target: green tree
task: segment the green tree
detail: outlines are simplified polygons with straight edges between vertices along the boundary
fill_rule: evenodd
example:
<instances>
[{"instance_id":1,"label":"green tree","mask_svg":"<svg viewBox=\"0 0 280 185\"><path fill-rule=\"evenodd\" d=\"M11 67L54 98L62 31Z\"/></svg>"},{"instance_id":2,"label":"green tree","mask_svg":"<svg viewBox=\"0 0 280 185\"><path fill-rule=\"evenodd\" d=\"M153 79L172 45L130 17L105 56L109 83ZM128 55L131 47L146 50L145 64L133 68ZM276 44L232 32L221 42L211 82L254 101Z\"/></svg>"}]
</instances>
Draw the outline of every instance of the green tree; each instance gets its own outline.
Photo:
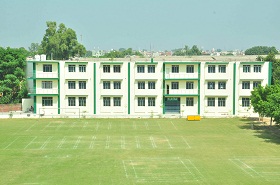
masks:
<instances>
[{"instance_id":1,"label":"green tree","mask_svg":"<svg viewBox=\"0 0 280 185\"><path fill-rule=\"evenodd\" d=\"M30 55L31 56L33 57L34 56L37 54L39 54L41 49L40 46L40 44L38 43L31 43L31 45L32 46L28 47Z\"/></svg>"},{"instance_id":2,"label":"green tree","mask_svg":"<svg viewBox=\"0 0 280 185\"><path fill-rule=\"evenodd\" d=\"M268 55L270 53L278 54L278 52L276 48L275 47L261 46L255 46L246 50L245 51L245 55Z\"/></svg>"},{"instance_id":3,"label":"green tree","mask_svg":"<svg viewBox=\"0 0 280 185\"><path fill-rule=\"evenodd\" d=\"M184 48L182 48L173 50L173 55L176 56L189 56L198 55L202 55L202 51L196 46L198 45L193 45L191 49L190 49L186 44Z\"/></svg>"},{"instance_id":4,"label":"green tree","mask_svg":"<svg viewBox=\"0 0 280 185\"><path fill-rule=\"evenodd\" d=\"M77 57L84 56L86 53L86 49L82 44L78 43L76 33L73 29L69 28L68 28L62 23L57 27L56 22L52 22L51 21L47 22L47 27L46 32L41 43L42 51L46 54L48 59L54 59L59 60L64 59L68 59L71 57L79 56Z\"/></svg>"}]
</instances>

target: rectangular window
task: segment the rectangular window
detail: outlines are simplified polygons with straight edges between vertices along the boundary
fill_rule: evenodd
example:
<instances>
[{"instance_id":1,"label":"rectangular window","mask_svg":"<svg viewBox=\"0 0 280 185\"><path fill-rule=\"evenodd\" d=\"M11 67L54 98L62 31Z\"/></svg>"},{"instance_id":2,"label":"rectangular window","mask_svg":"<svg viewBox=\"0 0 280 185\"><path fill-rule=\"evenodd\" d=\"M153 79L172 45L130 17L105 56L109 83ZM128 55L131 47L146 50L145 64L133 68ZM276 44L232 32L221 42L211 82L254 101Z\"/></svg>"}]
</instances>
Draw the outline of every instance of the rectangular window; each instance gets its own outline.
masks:
<instances>
[{"instance_id":1,"label":"rectangular window","mask_svg":"<svg viewBox=\"0 0 280 185\"><path fill-rule=\"evenodd\" d=\"M42 97L42 106L53 106L53 97Z\"/></svg>"},{"instance_id":2,"label":"rectangular window","mask_svg":"<svg viewBox=\"0 0 280 185\"><path fill-rule=\"evenodd\" d=\"M68 72L75 72L75 70L76 66L74 65L68 65Z\"/></svg>"},{"instance_id":3,"label":"rectangular window","mask_svg":"<svg viewBox=\"0 0 280 185\"><path fill-rule=\"evenodd\" d=\"M137 73L145 73L145 66L143 65L137 65Z\"/></svg>"},{"instance_id":4,"label":"rectangular window","mask_svg":"<svg viewBox=\"0 0 280 185\"><path fill-rule=\"evenodd\" d=\"M86 65L79 65L79 72L86 72Z\"/></svg>"},{"instance_id":5,"label":"rectangular window","mask_svg":"<svg viewBox=\"0 0 280 185\"><path fill-rule=\"evenodd\" d=\"M145 97L138 97L138 106L145 106Z\"/></svg>"},{"instance_id":6,"label":"rectangular window","mask_svg":"<svg viewBox=\"0 0 280 185\"><path fill-rule=\"evenodd\" d=\"M218 82L218 89L226 89L226 82Z\"/></svg>"},{"instance_id":7,"label":"rectangular window","mask_svg":"<svg viewBox=\"0 0 280 185\"><path fill-rule=\"evenodd\" d=\"M250 81L243 81L242 84L242 89L250 89Z\"/></svg>"},{"instance_id":8,"label":"rectangular window","mask_svg":"<svg viewBox=\"0 0 280 185\"><path fill-rule=\"evenodd\" d=\"M119 81L115 81L113 82L114 86L114 89L121 89L121 82Z\"/></svg>"},{"instance_id":9,"label":"rectangular window","mask_svg":"<svg viewBox=\"0 0 280 185\"><path fill-rule=\"evenodd\" d=\"M103 97L103 106L110 106L110 97Z\"/></svg>"},{"instance_id":10,"label":"rectangular window","mask_svg":"<svg viewBox=\"0 0 280 185\"><path fill-rule=\"evenodd\" d=\"M215 107L215 98L208 98L207 101L207 106L211 107Z\"/></svg>"},{"instance_id":11,"label":"rectangular window","mask_svg":"<svg viewBox=\"0 0 280 185\"><path fill-rule=\"evenodd\" d=\"M110 89L110 81L103 81L103 89Z\"/></svg>"},{"instance_id":12,"label":"rectangular window","mask_svg":"<svg viewBox=\"0 0 280 185\"><path fill-rule=\"evenodd\" d=\"M208 73L215 73L215 65L208 65Z\"/></svg>"},{"instance_id":13,"label":"rectangular window","mask_svg":"<svg viewBox=\"0 0 280 185\"><path fill-rule=\"evenodd\" d=\"M218 107L225 107L226 105L226 99L224 98L218 98Z\"/></svg>"},{"instance_id":14,"label":"rectangular window","mask_svg":"<svg viewBox=\"0 0 280 185\"><path fill-rule=\"evenodd\" d=\"M242 107L249 107L250 105L250 99L248 98L242 98Z\"/></svg>"},{"instance_id":15,"label":"rectangular window","mask_svg":"<svg viewBox=\"0 0 280 185\"><path fill-rule=\"evenodd\" d=\"M138 89L145 89L145 81L139 81L138 84Z\"/></svg>"},{"instance_id":16,"label":"rectangular window","mask_svg":"<svg viewBox=\"0 0 280 185\"><path fill-rule=\"evenodd\" d=\"M186 68L186 73L194 73L194 65L187 65Z\"/></svg>"},{"instance_id":17,"label":"rectangular window","mask_svg":"<svg viewBox=\"0 0 280 185\"><path fill-rule=\"evenodd\" d=\"M179 82L171 82L171 89L179 89Z\"/></svg>"},{"instance_id":18,"label":"rectangular window","mask_svg":"<svg viewBox=\"0 0 280 185\"><path fill-rule=\"evenodd\" d=\"M148 73L155 73L155 65L148 65Z\"/></svg>"},{"instance_id":19,"label":"rectangular window","mask_svg":"<svg viewBox=\"0 0 280 185\"><path fill-rule=\"evenodd\" d=\"M208 82L208 83L207 86L208 84L208 89L215 89L215 82Z\"/></svg>"},{"instance_id":20,"label":"rectangular window","mask_svg":"<svg viewBox=\"0 0 280 185\"><path fill-rule=\"evenodd\" d=\"M257 88L260 84L261 86L261 81L253 81L253 88Z\"/></svg>"},{"instance_id":21,"label":"rectangular window","mask_svg":"<svg viewBox=\"0 0 280 185\"><path fill-rule=\"evenodd\" d=\"M120 73L121 71L120 65L113 65L114 74L115 73Z\"/></svg>"},{"instance_id":22,"label":"rectangular window","mask_svg":"<svg viewBox=\"0 0 280 185\"><path fill-rule=\"evenodd\" d=\"M86 106L86 97L79 97L79 106Z\"/></svg>"},{"instance_id":23,"label":"rectangular window","mask_svg":"<svg viewBox=\"0 0 280 185\"><path fill-rule=\"evenodd\" d=\"M220 65L218 66L219 72L220 73L226 73L226 65Z\"/></svg>"},{"instance_id":24,"label":"rectangular window","mask_svg":"<svg viewBox=\"0 0 280 185\"><path fill-rule=\"evenodd\" d=\"M194 89L194 82L186 82L186 89Z\"/></svg>"},{"instance_id":25,"label":"rectangular window","mask_svg":"<svg viewBox=\"0 0 280 185\"><path fill-rule=\"evenodd\" d=\"M121 98L119 97L115 97L113 98L114 106L121 106Z\"/></svg>"},{"instance_id":26,"label":"rectangular window","mask_svg":"<svg viewBox=\"0 0 280 185\"><path fill-rule=\"evenodd\" d=\"M52 89L52 81L42 81L42 89Z\"/></svg>"},{"instance_id":27,"label":"rectangular window","mask_svg":"<svg viewBox=\"0 0 280 185\"><path fill-rule=\"evenodd\" d=\"M179 73L179 65L172 65L172 73Z\"/></svg>"},{"instance_id":28,"label":"rectangular window","mask_svg":"<svg viewBox=\"0 0 280 185\"><path fill-rule=\"evenodd\" d=\"M149 97L148 100L148 106L155 106L155 97Z\"/></svg>"},{"instance_id":29,"label":"rectangular window","mask_svg":"<svg viewBox=\"0 0 280 185\"><path fill-rule=\"evenodd\" d=\"M79 81L79 89L86 89L86 81Z\"/></svg>"},{"instance_id":30,"label":"rectangular window","mask_svg":"<svg viewBox=\"0 0 280 185\"><path fill-rule=\"evenodd\" d=\"M194 106L194 98L192 97L187 97L186 100L186 106Z\"/></svg>"},{"instance_id":31,"label":"rectangular window","mask_svg":"<svg viewBox=\"0 0 280 185\"><path fill-rule=\"evenodd\" d=\"M254 72L257 73L261 73L261 65L254 65Z\"/></svg>"},{"instance_id":32,"label":"rectangular window","mask_svg":"<svg viewBox=\"0 0 280 185\"><path fill-rule=\"evenodd\" d=\"M148 89L155 89L155 82L153 81L148 81Z\"/></svg>"},{"instance_id":33,"label":"rectangular window","mask_svg":"<svg viewBox=\"0 0 280 185\"><path fill-rule=\"evenodd\" d=\"M250 73L250 65L243 65L243 73Z\"/></svg>"},{"instance_id":34,"label":"rectangular window","mask_svg":"<svg viewBox=\"0 0 280 185\"><path fill-rule=\"evenodd\" d=\"M110 65L103 65L103 73L110 73Z\"/></svg>"},{"instance_id":35,"label":"rectangular window","mask_svg":"<svg viewBox=\"0 0 280 185\"><path fill-rule=\"evenodd\" d=\"M43 72L52 72L52 65L50 64L43 64Z\"/></svg>"},{"instance_id":36,"label":"rectangular window","mask_svg":"<svg viewBox=\"0 0 280 185\"><path fill-rule=\"evenodd\" d=\"M68 81L68 89L76 89L75 85L76 85L75 81Z\"/></svg>"},{"instance_id":37,"label":"rectangular window","mask_svg":"<svg viewBox=\"0 0 280 185\"><path fill-rule=\"evenodd\" d=\"M74 97L68 97L68 106L76 106L76 98Z\"/></svg>"}]
</instances>

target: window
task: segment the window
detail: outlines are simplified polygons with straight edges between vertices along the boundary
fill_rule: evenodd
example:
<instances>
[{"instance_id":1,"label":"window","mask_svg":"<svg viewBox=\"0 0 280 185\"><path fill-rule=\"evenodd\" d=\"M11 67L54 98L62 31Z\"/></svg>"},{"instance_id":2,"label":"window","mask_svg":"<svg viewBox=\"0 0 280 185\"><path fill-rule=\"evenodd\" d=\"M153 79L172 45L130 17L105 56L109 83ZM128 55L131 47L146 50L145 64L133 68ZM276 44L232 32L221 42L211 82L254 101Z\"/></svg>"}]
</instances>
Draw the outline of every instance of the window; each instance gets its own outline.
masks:
<instances>
[{"instance_id":1,"label":"window","mask_svg":"<svg viewBox=\"0 0 280 185\"><path fill-rule=\"evenodd\" d=\"M52 81L42 81L42 89L52 89Z\"/></svg>"},{"instance_id":2,"label":"window","mask_svg":"<svg viewBox=\"0 0 280 185\"><path fill-rule=\"evenodd\" d=\"M250 99L248 98L242 98L242 107L249 107L250 105Z\"/></svg>"},{"instance_id":3,"label":"window","mask_svg":"<svg viewBox=\"0 0 280 185\"><path fill-rule=\"evenodd\" d=\"M218 89L226 89L226 82L218 82Z\"/></svg>"},{"instance_id":4,"label":"window","mask_svg":"<svg viewBox=\"0 0 280 185\"><path fill-rule=\"evenodd\" d=\"M155 65L148 65L148 73L155 73Z\"/></svg>"},{"instance_id":5,"label":"window","mask_svg":"<svg viewBox=\"0 0 280 185\"><path fill-rule=\"evenodd\" d=\"M110 73L110 65L103 65L103 72L106 73Z\"/></svg>"},{"instance_id":6,"label":"window","mask_svg":"<svg viewBox=\"0 0 280 185\"><path fill-rule=\"evenodd\" d=\"M148 81L148 89L155 89L155 82L153 81Z\"/></svg>"},{"instance_id":7,"label":"window","mask_svg":"<svg viewBox=\"0 0 280 185\"><path fill-rule=\"evenodd\" d=\"M155 106L155 97L149 97L148 100L148 106Z\"/></svg>"},{"instance_id":8,"label":"window","mask_svg":"<svg viewBox=\"0 0 280 185\"><path fill-rule=\"evenodd\" d=\"M86 106L86 97L79 97L79 106Z\"/></svg>"},{"instance_id":9,"label":"window","mask_svg":"<svg viewBox=\"0 0 280 185\"><path fill-rule=\"evenodd\" d=\"M86 72L86 65L79 65L79 72Z\"/></svg>"},{"instance_id":10,"label":"window","mask_svg":"<svg viewBox=\"0 0 280 185\"><path fill-rule=\"evenodd\" d=\"M110 97L103 97L103 106L110 106Z\"/></svg>"},{"instance_id":11,"label":"window","mask_svg":"<svg viewBox=\"0 0 280 185\"><path fill-rule=\"evenodd\" d=\"M172 73L179 73L179 65L172 65Z\"/></svg>"},{"instance_id":12,"label":"window","mask_svg":"<svg viewBox=\"0 0 280 185\"><path fill-rule=\"evenodd\" d=\"M194 89L194 82L186 82L186 89Z\"/></svg>"},{"instance_id":13,"label":"window","mask_svg":"<svg viewBox=\"0 0 280 185\"><path fill-rule=\"evenodd\" d=\"M243 65L243 72L245 73L249 73L250 71L250 65Z\"/></svg>"},{"instance_id":14,"label":"window","mask_svg":"<svg viewBox=\"0 0 280 185\"><path fill-rule=\"evenodd\" d=\"M261 82L259 81L253 81L253 88L257 88L260 84L261 86Z\"/></svg>"},{"instance_id":15,"label":"window","mask_svg":"<svg viewBox=\"0 0 280 185\"><path fill-rule=\"evenodd\" d=\"M74 65L68 65L68 72L75 72L75 70L76 66Z\"/></svg>"},{"instance_id":16,"label":"window","mask_svg":"<svg viewBox=\"0 0 280 185\"><path fill-rule=\"evenodd\" d=\"M145 97L138 97L138 106L145 106Z\"/></svg>"},{"instance_id":17,"label":"window","mask_svg":"<svg viewBox=\"0 0 280 185\"><path fill-rule=\"evenodd\" d=\"M121 71L120 65L113 65L114 74L115 73L120 73Z\"/></svg>"},{"instance_id":18,"label":"window","mask_svg":"<svg viewBox=\"0 0 280 185\"><path fill-rule=\"evenodd\" d=\"M139 81L138 84L138 89L145 89L145 81Z\"/></svg>"},{"instance_id":19,"label":"window","mask_svg":"<svg viewBox=\"0 0 280 185\"><path fill-rule=\"evenodd\" d=\"M50 64L43 64L43 72L52 72L52 65Z\"/></svg>"},{"instance_id":20,"label":"window","mask_svg":"<svg viewBox=\"0 0 280 185\"><path fill-rule=\"evenodd\" d=\"M115 81L113 82L114 86L114 89L121 89L121 82L119 81Z\"/></svg>"},{"instance_id":21,"label":"window","mask_svg":"<svg viewBox=\"0 0 280 185\"><path fill-rule=\"evenodd\" d=\"M261 73L261 65L254 65L254 72L257 73Z\"/></svg>"},{"instance_id":22,"label":"window","mask_svg":"<svg viewBox=\"0 0 280 185\"><path fill-rule=\"evenodd\" d=\"M137 65L137 73L144 73L145 71L144 65Z\"/></svg>"},{"instance_id":23,"label":"window","mask_svg":"<svg viewBox=\"0 0 280 185\"><path fill-rule=\"evenodd\" d=\"M79 89L86 89L86 81L79 81Z\"/></svg>"},{"instance_id":24,"label":"window","mask_svg":"<svg viewBox=\"0 0 280 185\"><path fill-rule=\"evenodd\" d=\"M208 89L215 89L215 82L208 82Z\"/></svg>"},{"instance_id":25,"label":"window","mask_svg":"<svg viewBox=\"0 0 280 185\"><path fill-rule=\"evenodd\" d=\"M242 89L250 89L250 81L243 81L242 84Z\"/></svg>"},{"instance_id":26,"label":"window","mask_svg":"<svg viewBox=\"0 0 280 185\"><path fill-rule=\"evenodd\" d=\"M119 97L115 97L113 98L114 106L121 106L121 98Z\"/></svg>"},{"instance_id":27,"label":"window","mask_svg":"<svg viewBox=\"0 0 280 185\"><path fill-rule=\"evenodd\" d=\"M68 106L76 106L76 98L74 97L68 97Z\"/></svg>"},{"instance_id":28,"label":"window","mask_svg":"<svg viewBox=\"0 0 280 185\"><path fill-rule=\"evenodd\" d=\"M171 89L179 89L179 82L171 82Z\"/></svg>"},{"instance_id":29,"label":"window","mask_svg":"<svg viewBox=\"0 0 280 185\"><path fill-rule=\"evenodd\" d=\"M194 73L194 65L187 65L186 68L186 73Z\"/></svg>"},{"instance_id":30,"label":"window","mask_svg":"<svg viewBox=\"0 0 280 185\"><path fill-rule=\"evenodd\" d=\"M219 72L220 73L226 73L226 65L220 65L218 66Z\"/></svg>"},{"instance_id":31,"label":"window","mask_svg":"<svg viewBox=\"0 0 280 185\"><path fill-rule=\"evenodd\" d=\"M215 98L208 98L207 101L207 106L214 107L215 107Z\"/></svg>"},{"instance_id":32,"label":"window","mask_svg":"<svg viewBox=\"0 0 280 185\"><path fill-rule=\"evenodd\" d=\"M215 65L208 65L208 73L215 73Z\"/></svg>"},{"instance_id":33,"label":"window","mask_svg":"<svg viewBox=\"0 0 280 185\"><path fill-rule=\"evenodd\" d=\"M226 99L224 98L218 98L218 107L225 107L226 105Z\"/></svg>"},{"instance_id":34,"label":"window","mask_svg":"<svg viewBox=\"0 0 280 185\"><path fill-rule=\"evenodd\" d=\"M103 81L103 89L110 89L110 81Z\"/></svg>"},{"instance_id":35,"label":"window","mask_svg":"<svg viewBox=\"0 0 280 185\"><path fill-rule=\"evenodd\" d=\"M192 97L187 97L186 100L186 106L194 106L194 98Z\"/></svg>"},{"instance_id":36,"label":"window","mask_svg":"<svg viewBox=\"0 0 280 185\"><path fill-rule=\"evenodd\" d=\"M68 89L76 89L75 84L76 86L75 82L76 81L68 81Z\"/></svg>"},{"instance_id":37,"label":"window","mask_svg":"<svg viewBox=\"0 0 280 185\"><path fill-rule=\"evenodd\" d=\"M42 106L53 106L53 97L42 97Z\"/></svg>"}]
</instances>

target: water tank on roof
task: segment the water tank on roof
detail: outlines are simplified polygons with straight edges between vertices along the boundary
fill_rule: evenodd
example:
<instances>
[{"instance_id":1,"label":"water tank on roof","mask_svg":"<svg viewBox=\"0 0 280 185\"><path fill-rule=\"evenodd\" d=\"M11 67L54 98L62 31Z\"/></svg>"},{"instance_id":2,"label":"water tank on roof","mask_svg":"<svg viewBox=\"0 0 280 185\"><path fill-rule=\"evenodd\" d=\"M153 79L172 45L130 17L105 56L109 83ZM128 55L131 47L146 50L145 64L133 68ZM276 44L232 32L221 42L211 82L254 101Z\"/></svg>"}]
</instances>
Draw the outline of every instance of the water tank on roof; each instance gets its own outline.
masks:
<instances>
[{"instance_id":1,"label":"water tank on roof","mask_svg":"<svg viewBox=\"0 0 280 185\"><path fill-rule=\"evenodd\" d=\"M47 55L44 54L40 55L41 61L46 61L46 56Z\"/></svg>"},{"instance_id":2,"label":"water tank on roof","mask_svg":"<svg viewBox=\"0 0 280 185\"><path fill-rule=\"evenodd\" d=\"M40 55L36 55L34 56L35 60L36 61L40 61Z\"/></svg>"}]
</instances>

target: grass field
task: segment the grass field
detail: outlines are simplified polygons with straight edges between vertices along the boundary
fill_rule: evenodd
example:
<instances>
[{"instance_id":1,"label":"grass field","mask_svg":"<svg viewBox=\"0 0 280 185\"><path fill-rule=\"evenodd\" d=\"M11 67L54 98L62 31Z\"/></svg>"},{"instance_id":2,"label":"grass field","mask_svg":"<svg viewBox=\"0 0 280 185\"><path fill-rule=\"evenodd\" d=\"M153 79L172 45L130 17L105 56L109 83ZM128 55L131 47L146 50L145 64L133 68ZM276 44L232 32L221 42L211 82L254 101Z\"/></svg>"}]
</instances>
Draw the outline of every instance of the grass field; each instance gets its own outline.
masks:
<instances>
[{"instance_id":1,"label":"grass field","mask_svg":"<svg viewBox=\"0 0 280 185\"><path fill-rule=\"evenodd\" d=\"M234 118L232 119L204 119L200 121L192 122L181 119L4 119L0 120L0 184L88 184L185 184L266 184L280 184L280 139L278 126L272 129L256 125L252 131L250 121Z\"/></svg>"}]
</instances>

